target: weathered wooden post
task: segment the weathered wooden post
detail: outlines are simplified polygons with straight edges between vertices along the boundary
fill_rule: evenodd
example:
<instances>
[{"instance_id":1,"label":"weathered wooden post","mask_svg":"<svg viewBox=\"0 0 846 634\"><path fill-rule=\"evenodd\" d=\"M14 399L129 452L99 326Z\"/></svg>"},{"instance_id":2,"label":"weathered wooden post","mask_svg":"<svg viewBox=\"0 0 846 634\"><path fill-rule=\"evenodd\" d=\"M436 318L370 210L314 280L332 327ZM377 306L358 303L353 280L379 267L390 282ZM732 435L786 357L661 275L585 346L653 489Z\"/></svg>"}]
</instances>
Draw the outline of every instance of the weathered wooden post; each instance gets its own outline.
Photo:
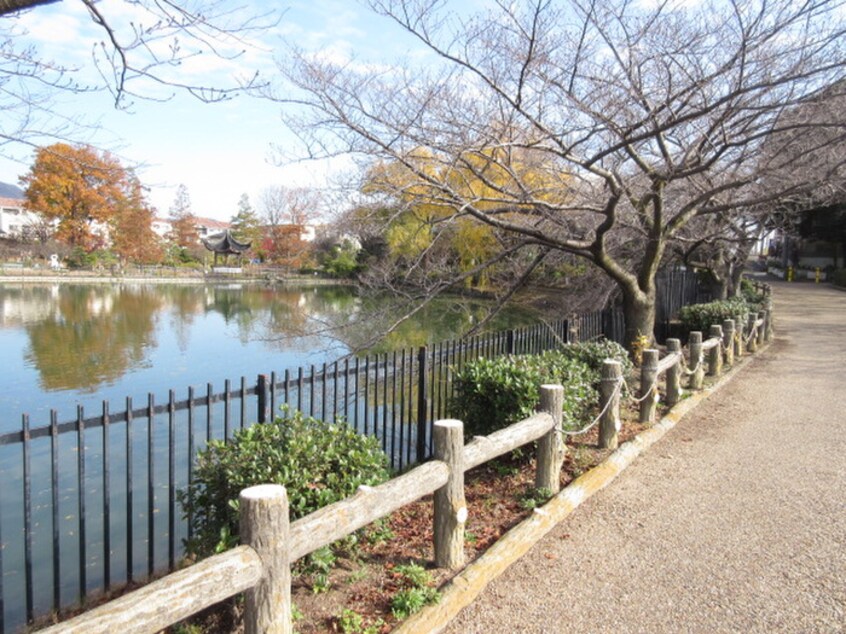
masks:
<instances>
[{"instance_id":1,"label":"weathered wooden post","mask_svg":"<svg viewBox=\"0 0 846 634\"><path fill-rule=\"evenodd\" d=\"M737 321L735 327L735 333L736 331L734 346L735 358L742 358L745 346L744 343L744 328L748 318L745 316Z\"/></svg>"},{"instance_id":2,"label":"weathered wooden post","mask_svg":"<svg viewBox=\"0 0 846 634\"><path fill-rule=\"evenodd\" d=\"M774 333L773 317L772 304L771 299L767 298L765 309L766 313L766 326L765 336L767 342L773 339Z\"/></svg>"},{"instance_id":3,"label":"weathered wooden post","mask_svg":"<svg viewBox=\"0 0 846 634\"><path fill-rule=\"evenodd\" d=\"M246 634L292 634L289 515L287 494L284 485L266 484L244 489L239 495L240 523L240 534L242 543L251 546L260 557L263 567L263 575L261 581L246 593L244 620Z\"/></svg>"},{"instance_id":4,"label":"weathered wooden post","mask_svg":"<svg viewBox=\"0 0 846 634\"><path fill-rule=\"evenodd\" d=\"M723 323L723 345L725 356L725 364L730 367L734 365L734 357L735 347L734 343L735 339L735 319L726 319Z\"/></svg>"},{"instance_id":5,"label":"weathered wooden post","mask_svg":"<svg viewBox=\"0 0 846 634\"><path fill-rule=\"evenodd\" d=\"M619 409L622 378L622 367L620 361L605 359L601 370L600 399L599 407L602 412L599 423L598 442L598 448L616 449L618 445L617 435L621 426Z\"/></svg>"},{"instance_id":6,"label":"weathered wooden post","mask_svg":"<svg viewBox=\"0 0 846 634\"><path fill-rule=\"evenodd\" d=\"M702 389L704 380L703 352L702 345L702 331L690 331L688 346L690 355L688 372L691 372L689 386L691 389L698 390Z\"/></svg>"},{"instance_id":7,"label":"weathered wooden post","mask_svg":"<svg viewBox=\"0 0 846 634\"><path fill-rule=\"evenodd\" d=\"M448 419L435 422L433 427L434 457L448 465L450 471L448 482L434 493L434 545L436 566L453 570L462 567L464 563L464 528L468 514L464 494L464 457L463 424L460 420Z\"/></svg>"},{"instance_id":8,"label":"weathered wooden post","mask_svg":"<svg viewBox=\"0 0 846 634\"><path fill-rule=\"evenodd\" d=\"M757 340L758 348L764 345L766 339L767 323L767 315L766 311L760 311L758 314L758 319L763 321L763 324L759 327Z\"/></svg>"},{"instance_id":9,"label":"weathered wooden post","mask_svg":"<svg viewBox=\"0 0 846 634\"><path fill-rule=\"evenodd\" d=\"M679 361L668 369L666 373L666 403L671 406L676 404L680 399L682 395L681 380L683 365L683 358L681 355L681 343L679 339L675 338L671 338L666 341L668 354L673 354L678 353L680 357Z\"/></svg>"},{"instance_id":10,"label":"weathered wooden post","mask_svg":"<svg viewBox=\"0 0 846 634\"><path fill-rule=\"evenodd\" d=\"M747 331L746 348L749 353L755 353L757 350L757 335L755 323L757 318L757 313L750 313L748 317L747 326Z\"/></svg>"},{"instance_id":11,"label":"weathered wooden post","mask_svg":"<svg viewBox=\"0 0 846 634\"><path fill-rule=\"evenodd\" d=\"M658 365L659 351L654 349L643 350L642 357L640 395L640 423L647 423L653 422L658 400L658 388L657 384L658 374Z\"/></svg>"},{"instance_id":12,"label":"weathered wooden post","mask_svg":"<svg viewBox=\"0 0 846 634\"><path fill-rule=\"evenodd\" d=\"M554 420L550 431L538 440L537 455L537 465L535 483L536 488L549 490L553 494L560 492L560 472L566 450L562 435L560 432L563 418L563 410L564 388L560 385L541 385L540 390L540 398L539 411L550 414Z\"/></svg>"},{"instance_id":13,"label":"weathered wooden post","mask_svg":"<svg viewBox=\"0 0 846 634\"><path fill-rule=\"evenodd\" d=\"M708 376L719 376L722 370L722 354L721 347L723 334L721 325L711 325L709 332L709 339L718 339L717 343L709 350L708 365Z\"/></svg>"}]
</instances>

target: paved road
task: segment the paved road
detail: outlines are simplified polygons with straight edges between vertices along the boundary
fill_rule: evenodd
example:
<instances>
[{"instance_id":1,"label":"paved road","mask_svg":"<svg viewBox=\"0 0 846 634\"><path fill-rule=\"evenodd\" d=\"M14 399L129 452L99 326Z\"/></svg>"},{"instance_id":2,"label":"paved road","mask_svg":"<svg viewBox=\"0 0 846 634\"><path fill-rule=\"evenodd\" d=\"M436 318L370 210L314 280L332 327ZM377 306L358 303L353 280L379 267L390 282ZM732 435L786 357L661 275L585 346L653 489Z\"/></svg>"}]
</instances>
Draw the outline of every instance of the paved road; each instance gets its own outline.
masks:
<instances>
[{"instance_id":1,"label":"paved road","mask_svg":"<svg viewBox=\"0 0 846 634\"><path fill-rule=\"evenodd\" d=\"M846 632L846 348L846 292L805 284L777 284L774 289L777 335L770 349L713 397L705 402L602 492L583 505L486 590L478 600L459 614L447 631L455 634L537 632L553 633L636 632Z\"/></svg>"}]
</instances>

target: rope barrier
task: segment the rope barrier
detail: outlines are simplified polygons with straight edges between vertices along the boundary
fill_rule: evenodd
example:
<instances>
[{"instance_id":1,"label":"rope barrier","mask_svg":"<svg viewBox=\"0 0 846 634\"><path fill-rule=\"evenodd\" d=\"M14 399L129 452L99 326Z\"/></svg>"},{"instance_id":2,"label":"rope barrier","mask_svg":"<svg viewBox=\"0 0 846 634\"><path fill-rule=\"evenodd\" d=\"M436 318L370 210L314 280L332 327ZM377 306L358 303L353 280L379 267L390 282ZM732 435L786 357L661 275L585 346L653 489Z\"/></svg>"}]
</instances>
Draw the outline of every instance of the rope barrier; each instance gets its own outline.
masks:
<instances>
[{"instance_id":1,"label":"rope barrier","mask_svg":"<svg viewBox=\"0 0 846 634\"><path fill-rule=\"evenodd\" d=\"M634 390L633 391L623 378L623 382L628 393L627 397L634 402L639 404L646 400L646 398L653 394L653 391L655 391L654 398L658 398L656 387L659 379L658 375L656 374L655 378L649 389L645 391L643 395L639 398L633 396Z\"/></svg>"},{"instance_id":2,"label":"rope barrier","mask_svg":"<svg viewBox=\"0 0 846 634\"><path fill-rule=\"evenodd\" d=\"M619 378L613 379L600 379L604 382L612 382L616 383L614 390L602 410L594 420L587 426L579 430L573 431L565 430L559 427L558 432L566 436L575 436L583 434L587 432L599 423L601 419L608 410L615 398L621 391L622 387L625 383L624 377L620 376Z\"/></svg>"}]
</instances>

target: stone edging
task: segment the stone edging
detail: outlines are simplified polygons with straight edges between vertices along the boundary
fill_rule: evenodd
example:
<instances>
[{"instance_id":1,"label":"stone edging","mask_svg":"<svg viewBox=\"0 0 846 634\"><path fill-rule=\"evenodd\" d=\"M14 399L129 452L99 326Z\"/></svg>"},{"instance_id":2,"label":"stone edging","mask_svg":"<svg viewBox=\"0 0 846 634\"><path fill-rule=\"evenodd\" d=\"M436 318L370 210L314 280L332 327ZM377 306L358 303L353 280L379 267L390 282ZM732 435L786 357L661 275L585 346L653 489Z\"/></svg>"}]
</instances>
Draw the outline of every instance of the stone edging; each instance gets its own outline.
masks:
<instances>
[{"instance_id":1,"label":"stone edging","mask_svg":"<svg viewBox=\"0 0 846 634\"><path fill-rule=\"evenodd\" d=\"M443 630L459 611L474 601L490 582L501 574L528 551L559 523L567 517L583 502L608 485L642 453L659 440L687 414L733 379L736 374L761 355L770 346L766 345L753 356L746 356L712 386L692 394L672 408L662 420L622 445L601 463L575 480L562 491L499 539L495 544L458 574L442 588L440 602L425 608L405 621L392 631L396 634L434 634Z\"/></svg>"}]
</instances>

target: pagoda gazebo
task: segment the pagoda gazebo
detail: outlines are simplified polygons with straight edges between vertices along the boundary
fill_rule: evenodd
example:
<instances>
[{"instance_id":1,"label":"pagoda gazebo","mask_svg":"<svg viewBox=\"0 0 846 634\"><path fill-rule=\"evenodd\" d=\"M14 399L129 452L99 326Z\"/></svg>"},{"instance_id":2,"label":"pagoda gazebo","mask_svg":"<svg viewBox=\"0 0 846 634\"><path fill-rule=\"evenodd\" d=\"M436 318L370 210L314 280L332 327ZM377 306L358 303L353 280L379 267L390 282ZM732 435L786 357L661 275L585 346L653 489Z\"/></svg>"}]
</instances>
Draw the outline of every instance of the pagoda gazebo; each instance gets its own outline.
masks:
<instances>
[{"instance_id":1,"label":"pagoda gazebo","mask_svg":"<svg viewBox=\"0 0 846 634\"><path fill-rule=\"evenodd\" d=\"M220 256L224 257L224 266L227 270L222 272L241 272L239 267L238 270L230 270L226 265L227 260L230 255L238 256L239 260L238 265L240 266L240 258L251 246L251 242L239 242L231 233L228 229L221 233L202 239L203 245L214 254L214 266L216 271L217 269Z\"/></svg>"}]
</instances>

